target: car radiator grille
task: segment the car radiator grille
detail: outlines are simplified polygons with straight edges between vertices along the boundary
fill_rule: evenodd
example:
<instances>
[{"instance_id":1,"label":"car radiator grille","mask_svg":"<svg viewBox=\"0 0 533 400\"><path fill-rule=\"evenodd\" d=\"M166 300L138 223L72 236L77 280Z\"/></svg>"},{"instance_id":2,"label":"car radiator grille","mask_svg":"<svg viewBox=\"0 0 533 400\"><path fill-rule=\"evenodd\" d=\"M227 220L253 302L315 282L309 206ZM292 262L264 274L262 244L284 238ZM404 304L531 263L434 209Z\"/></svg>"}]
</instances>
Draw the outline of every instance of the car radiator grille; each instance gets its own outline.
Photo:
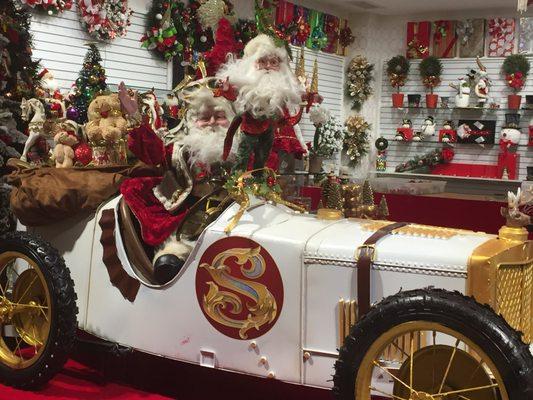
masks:
<instances>
[{"instance_id":1,"label":"car radiator grille","mask_svg":"<svg viewBox=\"0 0 533 400\"><path fill-rule=\"evenodd\" d=\"M523 340L527 343L533 342L533 263L528 264L500 265L497 271L496 280L496 295L494 307L497 312L503 316L512 327L523 333Z\"/></svg>"}]
</instances>

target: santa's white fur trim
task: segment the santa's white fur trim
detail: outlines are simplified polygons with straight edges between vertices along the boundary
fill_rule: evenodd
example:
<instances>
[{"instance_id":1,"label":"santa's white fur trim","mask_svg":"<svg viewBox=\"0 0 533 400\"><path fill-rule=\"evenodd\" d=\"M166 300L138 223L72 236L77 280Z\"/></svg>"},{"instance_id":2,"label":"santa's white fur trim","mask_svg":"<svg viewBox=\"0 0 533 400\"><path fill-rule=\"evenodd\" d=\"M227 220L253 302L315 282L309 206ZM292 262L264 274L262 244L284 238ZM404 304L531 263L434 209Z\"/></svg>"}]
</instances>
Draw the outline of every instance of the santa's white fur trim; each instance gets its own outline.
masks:
<instances>
[{"instance_id":1,"label":"santa's white fur trim","mask_svg":"<svg viewBox=\"0 0 533 400\"><path fill-rule=\"evenodd\" d=\"M265 34L260 34L248 42L245 47L244 50L243 58L253 57L254 59L258 59L264 56L269 55L277 55L282 62L288 58L287 50L283 47L276 46L276 45L271 37Z\"/></svg>"},{"instance_id":2,"label":"santa's white fur trim","mask_svg":"<svg viewBox=\"0 0 533 400\"><path fill-rule=\"evenodd\" d=\"M170 235L170 236L158 250L155 254L153 260L154 263L161 256L167 254L171 254L183 260L187 259L193 248L182 242L177 240L174 233Z\"/></svg>"}]
</instances>

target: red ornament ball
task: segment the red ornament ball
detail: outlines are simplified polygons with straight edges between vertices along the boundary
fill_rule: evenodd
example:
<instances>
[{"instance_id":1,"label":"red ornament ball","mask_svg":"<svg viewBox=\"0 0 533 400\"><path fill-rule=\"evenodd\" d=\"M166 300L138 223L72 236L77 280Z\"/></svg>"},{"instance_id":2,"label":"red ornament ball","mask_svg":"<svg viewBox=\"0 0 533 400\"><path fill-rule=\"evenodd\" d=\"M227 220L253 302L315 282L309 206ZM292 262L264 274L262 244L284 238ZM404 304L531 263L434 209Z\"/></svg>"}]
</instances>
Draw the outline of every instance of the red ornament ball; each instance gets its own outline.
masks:
<instances>
[{"instance_id":1,"label":"red ornament ball","mask_svg":"<svg viewBox=\"0 0 533 400\"><path fill-rule=\"evenodd\" d=\"M91 162L92 158L92 150L90 146L86 143L83 143L76 147L75 152L75 160L85 166L89 164Z\"/></svg>"}]
</instances>

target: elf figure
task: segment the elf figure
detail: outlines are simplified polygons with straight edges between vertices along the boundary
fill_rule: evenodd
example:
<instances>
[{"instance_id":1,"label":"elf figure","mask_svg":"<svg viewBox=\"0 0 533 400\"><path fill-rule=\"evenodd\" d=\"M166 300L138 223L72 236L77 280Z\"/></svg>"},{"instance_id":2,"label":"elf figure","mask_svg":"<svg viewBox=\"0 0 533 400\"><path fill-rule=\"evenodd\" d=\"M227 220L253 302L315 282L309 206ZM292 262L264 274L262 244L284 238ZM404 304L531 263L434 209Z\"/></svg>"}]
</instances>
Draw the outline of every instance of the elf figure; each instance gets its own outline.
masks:
<instances>
[{"instance_id":1,"label":"elf figure","mask_svg":"<svg viewBox=\"0 0 533 400\"><path fill-rule=\"evenodd\" d=\"M289 64L287 52L284 47L277 46L272 38L264 34L260 34L249 42L245 47L243 58L235 60L231 59L223 66L217 75L219 79L219 84L214 96L223 96L232 102L237 115L232 122L227 132L224 146L223 159L226 160L232 146L233 138L240 125L242 136L238 150L235 164L232 171L245 171L250 157L253 153L254 158L253 169L260 169L264 167L272 147L275 129L284 125L293 126L299 122L302 113L301 104L303 91L300 84L291 70Z\"/></svg>"}]
</instances>

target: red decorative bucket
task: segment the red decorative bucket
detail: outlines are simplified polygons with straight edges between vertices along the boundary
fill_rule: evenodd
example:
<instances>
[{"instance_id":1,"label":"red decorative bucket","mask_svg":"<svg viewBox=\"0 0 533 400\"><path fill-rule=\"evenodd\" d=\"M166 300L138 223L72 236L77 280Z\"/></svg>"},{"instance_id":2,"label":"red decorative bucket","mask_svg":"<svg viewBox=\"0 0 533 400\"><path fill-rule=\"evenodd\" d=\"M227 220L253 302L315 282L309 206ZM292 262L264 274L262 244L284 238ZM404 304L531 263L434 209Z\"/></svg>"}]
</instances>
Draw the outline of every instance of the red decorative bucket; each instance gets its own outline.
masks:
<instances>
[{"instance_id":1,"label":"red decorative bucket","mask_svg":"<svg viewBox=\"0 0 533 400\"><path fill-rule=\"evenodd\" d=\"M434 94L426 94L426 107L429 108L435 108L437 107L438 99L438 95Z\"/></svg>"},{"instance_id":2,"label":"red decorative bucket","mask_svg":"<svg viewBox=\"0 0 533 400\"><path fill-rule=\"evenodd\" d=\"M397 108L401 108L403 107L404 95L403 93L393 93L392 96L392 101L393 107Z\"/></svg>"}]
</instances>

